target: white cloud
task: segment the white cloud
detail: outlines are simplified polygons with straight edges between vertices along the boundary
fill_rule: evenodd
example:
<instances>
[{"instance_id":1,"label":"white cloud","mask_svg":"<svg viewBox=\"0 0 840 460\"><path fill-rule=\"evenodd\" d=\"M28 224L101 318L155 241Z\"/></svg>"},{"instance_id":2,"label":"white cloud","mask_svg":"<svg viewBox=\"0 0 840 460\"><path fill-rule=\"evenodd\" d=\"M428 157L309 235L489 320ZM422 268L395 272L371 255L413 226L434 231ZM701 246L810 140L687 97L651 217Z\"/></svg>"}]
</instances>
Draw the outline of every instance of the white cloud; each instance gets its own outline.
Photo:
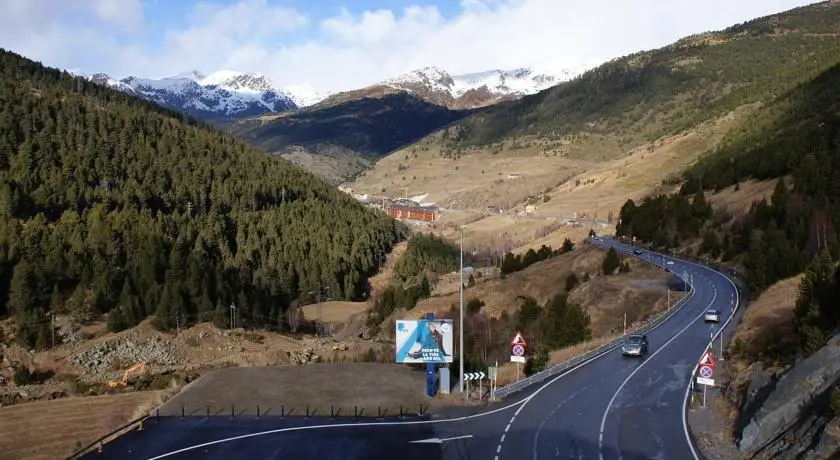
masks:
<instances>
[{"instance_id":1,"label":"white cloud","mask_svg":"<svg viewBox=\"0 0 840 460\"><path fill-rule=\"evenodd\" d=\"M724 27L756 17L811 3L803 0L666 0L460 0L460 14L446 19L430 0L417 0L418 5L399 10L386 9L358 12L343 9L338 15L315 22L291 9L270 4L265 0L243 0L227 6L199 4L194 7L185 28L165 31L160 51L150 51L146 44L121 45L113 38L116 32L136 31L144 18L137 0L65 0L61 4L48 0L5 0L4 10L11 12L0 19L0 43L26 55L58 66L108 72L120 77L127 74L156 76L194 69L210 72L222 68L264 72L280 84L308 84L321 89L346 89L365 85L420 67L435 65L454 73L530 65L546 69L591 64L639 50L662 46L686 35ZM315 26L305 41L291 42L295 33L309 25ZM96 16L87 21L66 21L68 9L81 19L87 14Z\"/></svg>"}]
</instances>

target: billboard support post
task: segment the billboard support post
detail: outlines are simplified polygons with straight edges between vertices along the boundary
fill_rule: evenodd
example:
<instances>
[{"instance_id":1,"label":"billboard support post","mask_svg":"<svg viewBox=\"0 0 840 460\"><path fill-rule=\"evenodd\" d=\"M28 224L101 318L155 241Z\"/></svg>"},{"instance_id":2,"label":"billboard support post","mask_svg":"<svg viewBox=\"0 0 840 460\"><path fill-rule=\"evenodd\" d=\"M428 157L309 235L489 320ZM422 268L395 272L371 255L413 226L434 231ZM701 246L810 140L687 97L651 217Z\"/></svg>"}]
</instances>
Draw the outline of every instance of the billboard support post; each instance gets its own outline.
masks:
<instances>
[{"instance_id":1,"label":"billboard support post","mask_svg":"<svg viewBox=\"0 0 840 460\"><path fill-rule=\"evenodd\" d=\"M426 362L426 394L430 397L434 397L436 393L435 383L436 371L436 362ZM434 321L434 313L430 312L425 314L428 321Z\"/></svg>"}]
</instances>

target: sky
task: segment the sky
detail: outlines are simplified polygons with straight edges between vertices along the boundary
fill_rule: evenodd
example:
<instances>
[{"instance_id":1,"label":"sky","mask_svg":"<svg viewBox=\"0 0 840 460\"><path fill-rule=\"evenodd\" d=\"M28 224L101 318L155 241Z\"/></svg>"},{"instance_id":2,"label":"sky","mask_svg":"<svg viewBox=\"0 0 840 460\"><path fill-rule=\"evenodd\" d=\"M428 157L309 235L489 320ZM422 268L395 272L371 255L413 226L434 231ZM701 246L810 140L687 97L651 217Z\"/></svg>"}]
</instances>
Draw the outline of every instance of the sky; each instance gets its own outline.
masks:
<instances>
[{"instance_id":1,"label":"sky","mask_svg":"<svg viewBox=\"0 0 840 460\"><path fill-rule=\"evenodd\" d=\"M194 70L207 74L224 69L263 73L280 86L302 85L326 92L356 88L422 67L437 66L453 74L530 66L545 73L568 68L589 67L633 52L660 47L692 34L718 29L814 2L797 0L249 0L0 0L0 46L54 67L79 70L88 73L104 72L114 77L137 76L154 78Z\"/></svg>"}]
</instances>

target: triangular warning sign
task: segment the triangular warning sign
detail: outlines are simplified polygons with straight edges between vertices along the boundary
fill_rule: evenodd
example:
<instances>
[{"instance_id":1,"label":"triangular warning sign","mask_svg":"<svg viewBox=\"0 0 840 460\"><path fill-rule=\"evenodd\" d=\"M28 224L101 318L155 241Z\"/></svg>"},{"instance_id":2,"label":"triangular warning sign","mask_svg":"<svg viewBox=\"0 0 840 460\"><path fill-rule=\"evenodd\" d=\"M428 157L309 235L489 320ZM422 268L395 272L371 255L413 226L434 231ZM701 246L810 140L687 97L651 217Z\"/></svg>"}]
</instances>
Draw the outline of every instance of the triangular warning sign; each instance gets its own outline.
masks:
<instances>
[{"instance_id":1,"label":"triangular warning sign","mask_svg":"<svg viewBox=\"0 0 840 460\"><path fill-rule=\"evenodd\" d=\"M526 346L526 342L523 337L521 333L517 331L515 336L509 345L513 346L518 345Z\"/></svg>"},{"instance_id":2,"label":"triangular warning sign","mask_svg":"<svg viewBox=\"0 0 840 460\"><path fill-rule=\"evenodd\" d=\"M707 350L701 358L699 362L699 365L704 366L708 366L714 368L716 365L716 361L714 357L711 353L711 351Z\"/></svg>"}]
</instances>

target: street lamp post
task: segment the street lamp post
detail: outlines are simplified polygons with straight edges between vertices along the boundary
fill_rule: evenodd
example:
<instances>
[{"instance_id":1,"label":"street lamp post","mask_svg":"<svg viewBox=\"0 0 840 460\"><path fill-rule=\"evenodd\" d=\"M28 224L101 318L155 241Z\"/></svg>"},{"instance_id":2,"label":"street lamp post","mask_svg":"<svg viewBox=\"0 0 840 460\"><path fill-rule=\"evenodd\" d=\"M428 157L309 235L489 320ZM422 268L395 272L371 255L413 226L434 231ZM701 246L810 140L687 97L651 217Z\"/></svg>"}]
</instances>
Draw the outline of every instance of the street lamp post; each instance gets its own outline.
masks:
<instances>
[{"instance_id":1,"label":"street lamp post","mask_svg":"<svg viewBox=\"0 0 840 460\"><path fill-rule=\"evenodd\" d=\"M463 247L464 225L460 225L460 284L459 288L460 294L459 329L459 389L462 394L464 391L464 299L463 260Z\"/></svg>"}]
</instances>

